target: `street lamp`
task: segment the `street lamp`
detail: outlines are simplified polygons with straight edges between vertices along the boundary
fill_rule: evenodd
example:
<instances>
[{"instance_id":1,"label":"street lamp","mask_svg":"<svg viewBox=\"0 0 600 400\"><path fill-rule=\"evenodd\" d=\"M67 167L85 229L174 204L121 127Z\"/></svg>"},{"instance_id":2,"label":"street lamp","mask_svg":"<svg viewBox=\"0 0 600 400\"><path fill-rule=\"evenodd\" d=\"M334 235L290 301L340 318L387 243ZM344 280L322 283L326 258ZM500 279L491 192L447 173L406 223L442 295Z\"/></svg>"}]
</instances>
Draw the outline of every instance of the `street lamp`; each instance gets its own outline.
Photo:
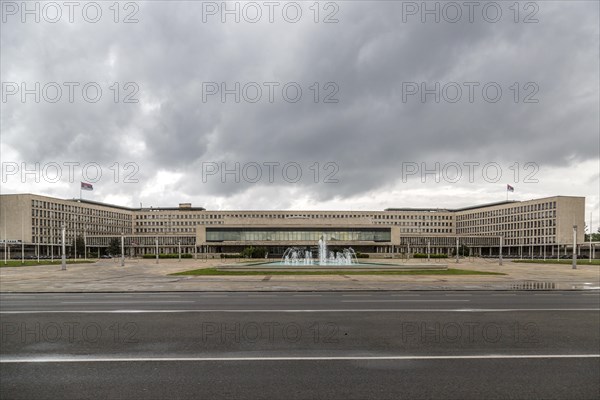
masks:
<instances>
[{"instance_id":1,"label":"street lamp","mask_svg":"<svg viewBox=\"0 0 600 400\"><path fill-rule=\"evenodd\" d=\"M24 222L23 212L21 212L21 231L22 235L21 244L21 263L24 264Z\"/></svg>"},{"instance_id":2,"label":"street lamp","mask_svg":"<svg viewBox=\"0 0 600 400\"><path fill-rule=\"evenodd\" d=\"M589 235L589 262L591 266L592 258L592 212L590 212L590 216Z\"/></svg>"},{"instance_id":3,"label":"street lamp","mask_svg":"<svg viewBox=\"0 0 600 400\"><path fill-rule=\"evenodd\" d=\"M502 266L503 264L503 236L500 236L499 254L499 266Z\"/></svg>"},{"instance_id":4,"label":"street lamp","mask_svg":"<svg viewBox=\"0 0 600 400\"><path fill-rule=\"evenodd\" d=\"M125 259L124 252L124 235L122 231L121 233L121 265L123 268Z\"/></svg>"},{"instance_id":5,"label":"street lamp","mask_svg":"<svg viewBox=\"0 0 600 400\"><path fill-rule=\"evenodd\" d=\"M4 218L4 264L7 265L7 246L8 242L7 237L7 228L6 217L6 213L5 211L3 212Z\"/></svg>"},{"instance_id":6,"label":"street lamp","mask_svg":"<svg viewBox=\"0 0 600 400\"><path fill-rule=\"evenodd\" d=\"M61 270L66 270L66 255L65 234L66 228L64 222L62 225L61 234L62 238L61 243L61 253L62 251L61 258Z\"/></svg>"},{"instance_id":7,"label":"street lamp","mask_svg":"<svg viewBox=\"0 0 600 400\"><path fill-rule=\"evenodd\" d=\"M573 244L572 263L572 269L577 269L576 247L577 231L577 225L573 225Z\"/></svg>"},{"instance_id":8,"label":"street lamp","mask_svg":"<svg viewBox=\"0 0 600 400\"><path fill-rule=\"evenodd\" d=\"M459 239L460 238L456 237L456 263L459 263Z\"/></svg>"},{"instance_id":9,"label":"street lamp","mask_svg":"<svg viewBox=\"0 0 600 400\"><path fill-rule=\"evenodd\" d=\"M155 250L156 256L156 264L160 263L159 262L159 252L158 241L158 237L155 237L155 241L156 251Z\"/></svg>"}]
</instances>

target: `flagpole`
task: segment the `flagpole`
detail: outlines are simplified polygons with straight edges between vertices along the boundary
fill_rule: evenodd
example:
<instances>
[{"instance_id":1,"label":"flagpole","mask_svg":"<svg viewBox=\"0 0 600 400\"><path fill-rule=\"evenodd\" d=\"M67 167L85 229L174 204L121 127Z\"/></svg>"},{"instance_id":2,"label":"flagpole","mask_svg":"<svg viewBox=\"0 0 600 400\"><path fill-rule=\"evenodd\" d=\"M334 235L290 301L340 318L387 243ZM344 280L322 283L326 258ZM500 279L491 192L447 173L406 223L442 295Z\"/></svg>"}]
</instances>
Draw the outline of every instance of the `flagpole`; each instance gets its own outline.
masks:
<instances>
[{"instance_id":1,"label":"flagpole","mask_svg":"<svg viewBox=\"0 0 600 400\"><path fill-rule=\"evenodd\" d=\"M593 234L592 227L592 212L590 212L590 220L589 233L589 262L591 266L592 256L592 232Z\"/></svg>"}]
</instances>

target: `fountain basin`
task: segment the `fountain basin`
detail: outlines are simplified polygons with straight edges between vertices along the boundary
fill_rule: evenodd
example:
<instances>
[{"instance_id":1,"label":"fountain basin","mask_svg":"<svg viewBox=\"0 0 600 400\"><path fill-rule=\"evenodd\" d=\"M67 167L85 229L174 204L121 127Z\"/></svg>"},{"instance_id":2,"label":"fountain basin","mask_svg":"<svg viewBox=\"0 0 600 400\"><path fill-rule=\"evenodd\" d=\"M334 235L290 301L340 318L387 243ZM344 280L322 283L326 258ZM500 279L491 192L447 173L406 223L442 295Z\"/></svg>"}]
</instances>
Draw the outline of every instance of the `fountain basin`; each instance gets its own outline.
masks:
<instances>
[{"instance_id":1,"label":"fountain basin","mask_svg":"<svg viewBox=\"0 0 600 400\"><path fill-rule=\"evenodd\" d=\"M350 265L326 265L312 264L306 265L302 264L296 265L291 265L280 262L263 262L265 263L241 264L234 264L218 266L217 270L224 270L233 271L237 270L250 271L262 271L266 272L271 271L363 271L392 271L415 270L448 270L447 264L434 263L402 264L376 263L354 263Z\"/></svg>"}]
</instances>

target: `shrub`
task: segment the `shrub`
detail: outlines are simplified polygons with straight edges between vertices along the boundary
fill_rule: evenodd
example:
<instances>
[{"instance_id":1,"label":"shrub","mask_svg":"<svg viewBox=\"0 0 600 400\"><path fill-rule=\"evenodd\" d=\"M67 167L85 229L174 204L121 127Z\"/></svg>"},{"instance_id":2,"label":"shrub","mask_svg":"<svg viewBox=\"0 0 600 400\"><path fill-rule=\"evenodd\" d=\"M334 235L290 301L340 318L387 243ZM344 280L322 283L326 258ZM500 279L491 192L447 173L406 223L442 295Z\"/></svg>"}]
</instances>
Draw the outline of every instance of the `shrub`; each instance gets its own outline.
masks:
<instances>
[{"instance_id":1,"label":"shrub","mask_svg":"<svg viewBox=\"0 0 600 400\"><path fill-rule=\"evenodd\" d=\"M447 258L449 257L445 254L432 253L431 255L430 253L430 258L440 259L443 258ZM427 254L423 253L415 253L414 255L413 253L413 258L427 258Z\"/></svg>"},{"instance_id":2,"label":"shrub","mask_svg":"<svg viewBox=\"0 0 600 400\"><path fill-rule=\"evenodd\" d=\"M247 258L264 258L267 253L267 249L264 247L257 247L249 246L244 249L240 254L242 257Z\"/></svg>"},{"instance_id":3,"label":"shrub","mask_svg":"<svg viewBox=\"0 0 600 400\"><path fill-rule=\"evenodd\" d=\"M369 254L359 253L360 252L356 253L356 257L359 258L369 258Z\"/></svg>"},{"instance_id":4,"label":"shrub","mask_svg":"<svg viewBox=\"0 0 600 400\"><path fill-rule=\"evenodd\" d=\"M221 253L220 256L222 259L226 259L241 258L241 254L227 254Z\"/></svg>"},{"instance_id":5,"label":"shrub","mask_svg":"<svg viewBox=\"0 0 600 400\"><path fill-rule=\"evenodd\" d=\"M160 259L178 259L179 255L176 253L160 253L159 256ZM189 253L182 253L180 258L184 258L189 259L193 258L193 255ZM152 259L156 257L156 255L154 254L144 254L142 257L145 259Z\"/></svg>"}]
</instances>

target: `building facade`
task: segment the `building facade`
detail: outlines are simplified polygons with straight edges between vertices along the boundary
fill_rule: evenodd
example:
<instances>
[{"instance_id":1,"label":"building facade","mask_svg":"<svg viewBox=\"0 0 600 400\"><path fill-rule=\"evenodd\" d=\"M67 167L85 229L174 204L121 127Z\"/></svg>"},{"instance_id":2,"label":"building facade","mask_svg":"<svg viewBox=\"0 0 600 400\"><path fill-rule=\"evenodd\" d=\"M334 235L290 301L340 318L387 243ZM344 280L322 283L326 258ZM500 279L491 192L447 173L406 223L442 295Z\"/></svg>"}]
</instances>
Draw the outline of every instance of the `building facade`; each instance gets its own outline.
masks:
<instances>
[{"instance_id":1,"label":"building facade","mask_svg":"<svg viewBox=\"0 0 600 400\"><path fill-rule=\"evenodd\" d=\"M472 256L498 255L501 247L504 256L555 256L572 250L574 225L578 226L577 243L582 244L584 239L585 197L558 196L524 201L508 201L455 209L388 208L382 211L214 211L184 203L172 208L128 208L79 199L61 199L31 194L0 195L1 254L6 247L11 253L59 257L63 225L65 226L67 253L76 257L75 238L82 237L85 244L85 256L95 256L105 253L111 239L124 237L126 255L138 256L147 254L183 252L202 256L238 253L248 246L265 246L270 256L277 257L289 247L313 247L322 236L328 241L329 246L352 247L357 252L386 257L426 252L452 254L458 246L466 248Z\"/></svg>"}]
</instances>

